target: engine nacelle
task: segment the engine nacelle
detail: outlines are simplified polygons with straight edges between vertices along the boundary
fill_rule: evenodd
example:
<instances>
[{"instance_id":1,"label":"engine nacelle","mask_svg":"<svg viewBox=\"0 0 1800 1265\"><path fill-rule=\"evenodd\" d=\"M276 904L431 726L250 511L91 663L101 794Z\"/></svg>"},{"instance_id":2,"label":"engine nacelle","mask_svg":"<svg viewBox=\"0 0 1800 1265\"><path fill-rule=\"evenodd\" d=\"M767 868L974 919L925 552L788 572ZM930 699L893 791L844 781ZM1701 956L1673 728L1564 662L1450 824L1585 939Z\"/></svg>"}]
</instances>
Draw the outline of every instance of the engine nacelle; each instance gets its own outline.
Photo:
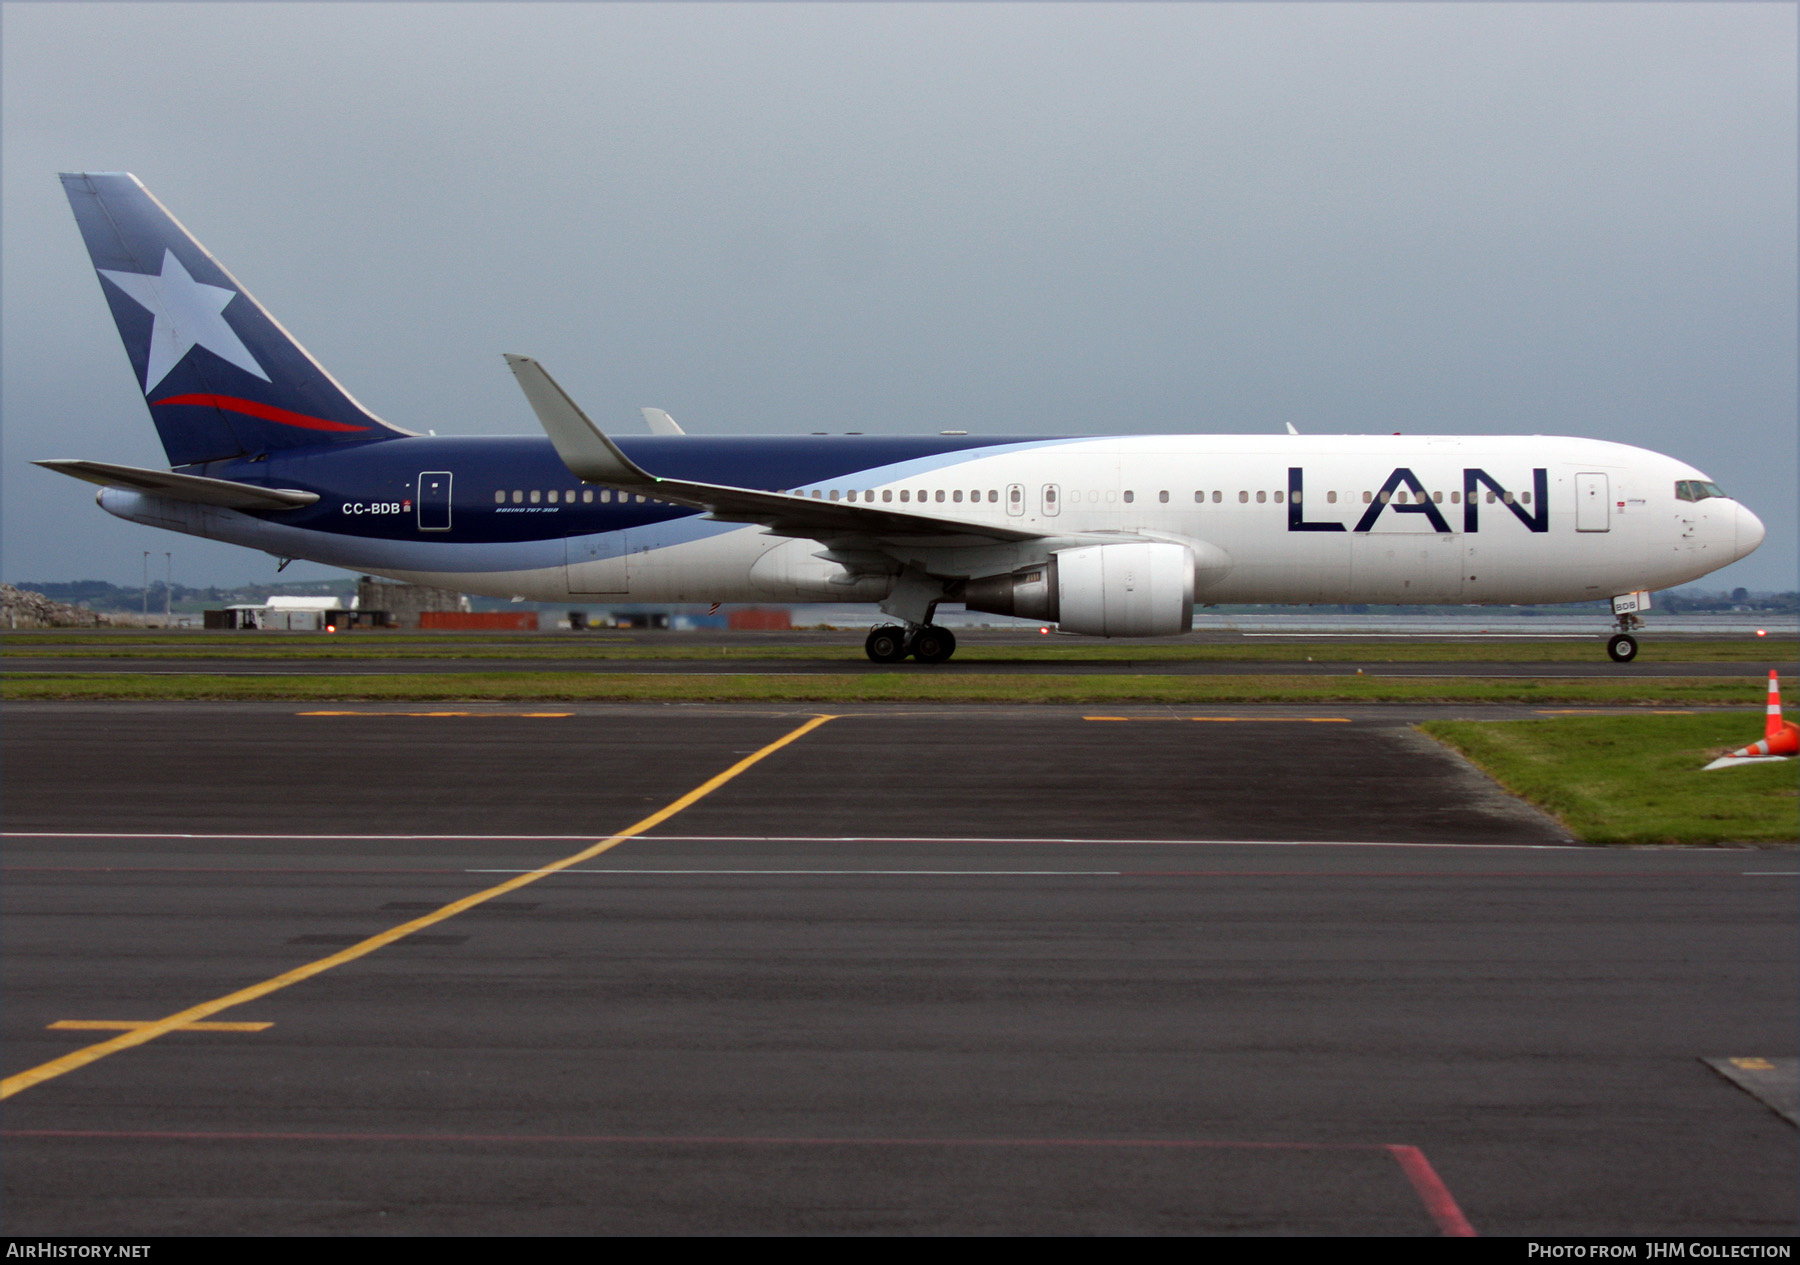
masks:
<instances>
[{"instance_id":1,"label":"engine nacelle","mask_svg":"<svg viewBox=\"0 0 1800 1265\"><path fill-rule=\"evenodd\" d=\"M963 598L970 610L1057 622L1064 631L1107 637L1174 635L1191 631L1195 583L1194 553L1184 545L1155 542L1123 542L1056 551L1046 563L1021 568L1008 574L971 579L964 584Z\"/></svg>"}]
</instances>

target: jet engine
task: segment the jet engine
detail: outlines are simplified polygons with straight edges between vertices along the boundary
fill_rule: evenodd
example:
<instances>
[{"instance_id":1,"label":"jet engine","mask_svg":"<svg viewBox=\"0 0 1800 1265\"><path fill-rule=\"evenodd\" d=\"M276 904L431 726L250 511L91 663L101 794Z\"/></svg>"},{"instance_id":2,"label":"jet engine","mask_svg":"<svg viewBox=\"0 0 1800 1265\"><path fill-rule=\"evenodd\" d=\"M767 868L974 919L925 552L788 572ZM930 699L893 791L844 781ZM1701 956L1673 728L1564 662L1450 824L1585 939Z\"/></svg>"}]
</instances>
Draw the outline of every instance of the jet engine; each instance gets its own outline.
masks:
<instances>
[{"instance_id":1,"label":"jet engine","mask_svg":"<svg viewBox=\"0 0 1800 1265\"><path fill-rule=\"evenodd\" d=\"M1153 542L1124 542L1055 551L1046 562L1021 568L1006 574L970 579L963 585L963 599L970 610L1057 622L1063 631L1109 637L1172 635L1191 631L1195 584L1194 551L1180 544Z\"/></svg>"}]
</instances>

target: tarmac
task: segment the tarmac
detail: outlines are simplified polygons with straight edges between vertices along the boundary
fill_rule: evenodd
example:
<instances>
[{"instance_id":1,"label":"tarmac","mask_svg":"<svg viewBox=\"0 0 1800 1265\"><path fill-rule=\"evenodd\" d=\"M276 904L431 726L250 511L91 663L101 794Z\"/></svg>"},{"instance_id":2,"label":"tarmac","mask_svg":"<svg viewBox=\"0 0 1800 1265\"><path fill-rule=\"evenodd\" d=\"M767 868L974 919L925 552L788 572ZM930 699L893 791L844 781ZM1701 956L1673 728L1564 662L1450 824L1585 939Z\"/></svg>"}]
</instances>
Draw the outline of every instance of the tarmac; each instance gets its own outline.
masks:
<instances>
[{"instance_id":1,"label":"tarmac","mask_svg":"<svg viewBox=\"0 0 1800 1265\"><path fill-rule=\"evenodd\" d=\"M1589 848L1410 727L1427 716L1512 714L1495 707L1133 708L855 706L807 729L817 709L703 705L9 704L5 723L0 1055L8 1082L0 1188L8 1234L1035 1233L1481 1235L1794 1234L1795 1127L1729 1067L1791 1066L1800 1007L1793 850Z\"/></svg>"}]
</instances>

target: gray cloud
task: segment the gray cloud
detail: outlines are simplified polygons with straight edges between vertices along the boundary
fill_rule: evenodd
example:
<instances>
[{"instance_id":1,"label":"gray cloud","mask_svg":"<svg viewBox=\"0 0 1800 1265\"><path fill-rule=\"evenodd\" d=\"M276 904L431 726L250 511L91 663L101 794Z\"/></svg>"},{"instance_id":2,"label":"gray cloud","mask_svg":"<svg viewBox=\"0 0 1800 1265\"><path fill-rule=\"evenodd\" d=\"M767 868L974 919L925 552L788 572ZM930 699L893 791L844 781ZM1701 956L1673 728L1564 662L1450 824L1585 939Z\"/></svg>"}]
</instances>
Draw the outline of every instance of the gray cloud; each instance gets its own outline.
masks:
<instances>
[{"instance_id":1,"label":"gray cloud","mask_svg":"<svg viewBox=\"0 0 1800 1265\"><path fill-rule=\"evenodd\" d=\"M1796 570L1796 22L1792 6L908 5L10 5L3 10L4 572L8 578L134 578L141 548L173 548L189 582L267 575L269 560L112 521L74 484L28 466L39 455L163 461L54 176L57 169L132 169L364 401L399 424L451 433L533 433L498 353L523 350L544 360L597 417L634 430L638 404L663 405L693 430L717 433L968 430L1021 434L1252 430L1570 433L1636 443L1691 460L1748 502L1771 528L1763 549L1712 582L1791 588Z\"/></svg>"}]
</instances>

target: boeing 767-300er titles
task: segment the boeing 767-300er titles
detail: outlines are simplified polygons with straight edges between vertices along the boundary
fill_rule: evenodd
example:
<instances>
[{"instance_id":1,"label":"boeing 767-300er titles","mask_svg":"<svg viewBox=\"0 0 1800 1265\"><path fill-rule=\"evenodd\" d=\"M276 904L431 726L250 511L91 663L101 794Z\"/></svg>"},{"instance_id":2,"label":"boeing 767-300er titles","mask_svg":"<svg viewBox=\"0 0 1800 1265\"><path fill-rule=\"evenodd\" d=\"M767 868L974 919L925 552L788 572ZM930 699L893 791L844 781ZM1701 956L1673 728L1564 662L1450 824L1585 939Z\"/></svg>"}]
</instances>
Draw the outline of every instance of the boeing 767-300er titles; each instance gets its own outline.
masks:
<instances>
[{"instance_id":1,"label":"boeing 767-300er titles","mask_svg":"<svg viewBox=\"0 0 1800 1265\"><path fill-rule=\"evenodd\" d=\"M964 436L715 438L685 435L659 410L644 410L654 433L618 439L601 432L533 359L506 357L548 439L423 437L380 420L356 402L130 174L64 174L65 190L172 468L166 472L77 459L38 463L103 486L97 502L120 518L321 563L493 597L561 601L876 602L888 617L866 641L871 659L941 661L954 651L952 634L931 622L944 600L1107 638L1189 632L1195 603L1548 604L1613 597L1618 626L1608 650L1627 661L1648 591L1695 580L1755 550L1764 525L1692 465L1632 446L1564 437L1197 435L1017 439Z\"/></svg>"}]
</instances>

